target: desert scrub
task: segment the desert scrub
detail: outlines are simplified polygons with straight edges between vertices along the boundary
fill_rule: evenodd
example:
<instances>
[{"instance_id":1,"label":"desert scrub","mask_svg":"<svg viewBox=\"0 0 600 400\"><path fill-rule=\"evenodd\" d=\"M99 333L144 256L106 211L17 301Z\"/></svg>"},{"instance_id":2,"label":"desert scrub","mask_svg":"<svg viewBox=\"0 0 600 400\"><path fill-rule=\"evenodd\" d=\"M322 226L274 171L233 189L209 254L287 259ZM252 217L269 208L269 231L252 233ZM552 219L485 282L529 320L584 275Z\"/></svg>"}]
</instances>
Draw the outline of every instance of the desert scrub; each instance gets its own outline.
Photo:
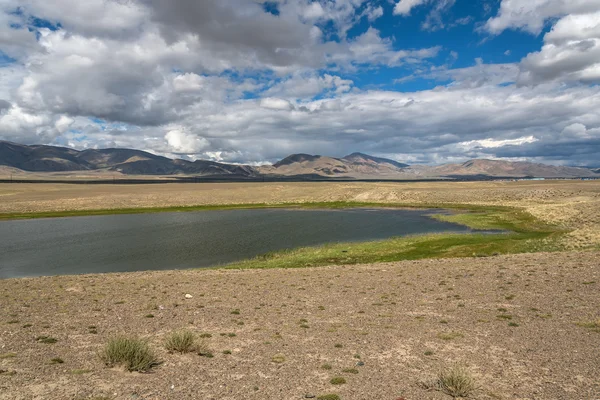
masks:
<instances>
[{"instance_id":1,"label":"desert scrub","mask_svg":"<svg viewBox=\"0 0 600 400\"><path fill-rule=\"evenodd\" d=\"M275 363L282 363L286 361L286 359L284 355L282 354L275 354L271 359L272 362Z\"/></svg>"},{"instance_id":2,"label":"desert scrub","mask_svg":"<svg viewBox=\"0 0 600 400\"><path fill-rule=\"evenodd\" d=\"M586 322L581 322L577 323L577 325L582 327L587 328L593 331L594 332L600 333L600 319L597 319L599 320Z\"/></svg>"},{"instance_id":3,"label":"desert scrub","mask_svg":"<svg viewBox=\"0 0 600 400\"><path fill-rule=\"evenodd\" d=\"M334 385L339 385L344 384L346 383L346 379L343 377L337 376L339 377L333 377L330 381L331 384Z\"/></svg>"},{"instance_id":4,"label":"desert scrub","mask_svg":"<svg viewBox=\"0 0 600 400\"><path fill-rule=\"evenodd\" d=\"M467 397L472 394L476 388L474 379L466 367L460 365L456 365L439 373L437 381L435 383L435 388L453 397Z\"/></svg>"},{"instance_id":5,"label":"desert scrub","mask_svg":"<svg viewBox=\"0 0 600 400\"><path fill-rule=\"evenodd\" d=\"M147 342L136 337L119 336L111 338L99 355L101 359L107 366L111 367L117 365L123 365L129 371L145 372L149 370L153 367L159 364L158 359L150 348Z\"/></svg>"},{"instance_id":6,"label":"desert scrub","mask_svg":"<svg viewBox=\"0 0 600 400\"><path fill-rule=\"evenodd\" d=\"M326 394L317 397L317 400L341 400L340 396L336 394Z\"/></svg>"},{"instance_id":7,"label":"desert scrub","mask_svg":"<svg viewBox=\"0 0 600 400\"><path fill-rule=\"evenodd\" d=\"M55 338L48 336L38 336L37 338L36 336L36 341L42 343L49 344L53 344L57 342L58 340Z\"/></svg>"},{"instance_id":8,"label":"desert scrub","mask_svg":"<svg viewBox=\"0 0 600 400\"><path fill-rule=\"evenodd\" d=\"M438 338L446 341L453 340L458 338L462 338L465 336L461 333L457 332L445 332L443 333L439 333L437 336Z\"/></svg>"},{"instance_id":9,"label":"desert scrub","mask_svg":"<svg viewBox=\"0 0 600 400\"><path fill-rule=\"evenodd\" d=\"M181 330L183 331L173 332L166 338L165 343L165 347L169 352L173 352L186 353L194 351L195 347L195 336L191 331L187 330Z\"/></svg>"}]
</instances>

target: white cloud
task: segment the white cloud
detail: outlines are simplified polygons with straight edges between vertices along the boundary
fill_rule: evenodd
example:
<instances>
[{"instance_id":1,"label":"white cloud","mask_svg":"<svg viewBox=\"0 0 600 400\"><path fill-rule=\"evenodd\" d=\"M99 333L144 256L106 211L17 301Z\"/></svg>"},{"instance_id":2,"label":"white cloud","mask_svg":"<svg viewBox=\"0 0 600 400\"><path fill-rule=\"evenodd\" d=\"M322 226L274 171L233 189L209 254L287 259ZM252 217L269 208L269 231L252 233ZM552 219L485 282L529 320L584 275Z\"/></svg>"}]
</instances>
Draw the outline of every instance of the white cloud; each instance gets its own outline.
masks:
<instances>
[{"instance_id":1,"label":"white cloud","mask_svg":"<svg viewBox=\"0 0 600 400\"><path fill-rule=\"evenodd\" d=\"M400 0L395 6L393 11L394 15L401 15L406 16L410 15L411 10L416 7L426 3L429 0Z\"/></svg>"},{"instance_id":2,"label":"white cloud","mask_svg":"<svg viewBox=\"0 0 600 400\"><path fill-rule=\"evenodd\" d=\"M570 14L574 14L591 13L599 10L598 0L502 0L497 16L490 18L487 22L485 28L490 32L494 34L498 34L507 29L521 29L534 34L539 34L547 21L553 18L560 17Z\"/></svg>"},{"instance_id":3,"label":"white cloud","mask_svg":"<svg viewBox=\"0 0 600 400\"><path fill-rule=\"evenodd\" d=\"M205 139L178 129L174 129L167 132L165 136L168 145L173 153L194 154L198 153L205 149L209 146L209 142Z\"/></svg>"},{"instance_id":4,"label":"white cloud","mask_svg":"<svg viewBox=\"0 0 600 400\"><path fill-rule=\"evenodd\" d=\"M551 80L576 81L587 83L600 83L600 10L594 13L566 16L557 21L550 32L544 36L544 44L541 50L530 54L522 60L521 67L522 71L519 80L520 84L537 84Z\"/></svg>"},{"instance_id":5,"label":"white cloud","mask_svg":"<svg viewBox=\"0 0 600 400\"><path fill-rule=\"evenodd\" d=\"M479 148L477 147L488 148L496 148L506 146L517 146L530 143L534 143L540 140L532 136L523 137L514 139L505 139L499 140L491 138L482 139L463 142L458 143L458 145L470 149Z\"/></svg>"},{"instance_id":6,"label":"white cloud","mask_svg":"<svg viewBox=\"0 0 600 400\"><path fill-rule=\"evenodd\" d=\"M349 91L353 84L352 80L343 79L338 76L327 74L320 76L311 71L303 73L302 72L294 74L268 89L264 94L268 96L279 96L293 98L310 98L323 93L327 95L333 95L343 93Z\"/></svg>"},{"instance_id":7,"label":"white cloud","mask_svg":"<svg viewBox=\"0 0 600 400\"><path fill-rule=\"evenodd\" d=\"M260 106L267 109L276 110L282 110L280 111L289 110L287 111L294 109L293 104L287 100L284 99L268 97L269 98L263 98L260 102Z\"/></svg>"}]
</instances>

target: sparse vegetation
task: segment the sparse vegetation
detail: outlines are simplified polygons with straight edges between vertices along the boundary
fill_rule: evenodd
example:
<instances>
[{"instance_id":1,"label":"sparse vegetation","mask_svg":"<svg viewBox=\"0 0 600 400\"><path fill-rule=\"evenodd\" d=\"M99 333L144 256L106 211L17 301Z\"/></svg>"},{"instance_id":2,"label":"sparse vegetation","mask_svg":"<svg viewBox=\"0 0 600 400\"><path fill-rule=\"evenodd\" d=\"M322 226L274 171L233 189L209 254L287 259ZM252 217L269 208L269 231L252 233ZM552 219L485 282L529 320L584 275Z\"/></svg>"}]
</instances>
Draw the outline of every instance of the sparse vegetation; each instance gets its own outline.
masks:
<instances>
[{"instance_id":1,"label":"sparse vegetation","mask_svg":"<svg viewBox=\"0 0 600 400\"><path fill-rule=\"evenodd\" d=\"M453 397L467 397L471 395L476 388L474 379L468 370L464 366L456 365L439 373L435 387L439 390Z\"/></svg>"},{"instance_id":2,"label":"sparse vegetation","mask_svg":"<svg viewBox=\"0 0 600 400\"><path fill-rule=\"evenodd\" d=\"M108 366L123 365L129 371L145 372L149 370L153 367L159 364L159 361L149 346L147 342L136 337L121 336L110 339L103 350L99 355L103 362Z\"/></svg>"},{"instance_id":3,"label":"sparse vegetation","mask_svg":"<svg viewBox=\"0 0 600 400\"><path fill-rule=\"evenodd\" d=\"M57 342L58 341L57 339L50 336L38 336L37 338L36 336L36 341L40 343L51 344L53 344Z\"/></svg>"},{"instance_id":4,"label":"sparse vegetation","mask_svg":"<svg viewBox=\"0 0 600 400\"><path fill-rule=\"evenodd\" d=\"M600 319L599 319L595 321L582 322L578 323L577 324L577 325L591 330L594 332L600 333Z\"/></svg>"},{"instance_id":5,"label":"sparse vegetation","mask_svg":"<svg viewBox=\"0 0 600 400\"><path fill-rule=\"evenodd\" d=\"M353 368L344 368L346 369L342 369L343 374L344 373L357 374L360 372L357 369Z\"/></svg>"},{"instance_id":6,"label":"sparse vegetation","mask_svg":"<svg viewBox=\"0 0 600 400\"><path fill-rule=\"evenodd\" d=\"M344 377L336 376L338 377L333 377L330 381L331 384L334 385L339 385L344 384L346 383L346 379Z\"/></svg>"},{"instance_id":7,"label":"sparse vegetation","mask_svg":"<svg viewBox=\"0 0 600 400\"><path fill-rule=\"evenodd\" d=\"M169 335L167 337L165 341L165 347L169 352L173 352L186 353L194 351L195 343L195 336L191 331L187 330L181 330L183 331L173 332Z\"/></svg>"},{"instance_id":8,"label":"sparse vegetation","mask_svg":"<svg viewBox=\"0 0 600 400\"><path fill-rule=\"evenodd\" d=\"M58 357L57 357L50 359L50 364L63 364L64 362L64 360Z\"/></svg>"},{"instance_id":9,"label":"sparse vegetation","mask_svg":"<svg viewBox=\"0 0 600 400\"><path fill-rule=\"evenodd\" d=\"M341 400L340 396L336 394L326 394L317 397L317 400Z\"/></svg>"},{"instance_id":10,"label":"sparse vegetation","mask_svg":"<svg viewBox=\"0 0 600 400\"><path fill-rule=\"evenodd\" d=\"M436 336L440 339L447 341L456 339L461 338L465 337L464 336L462 333L456 332L443 332L445 333L440 333Z\"/></svg>"},{"instance_id":11,"label":"sparse vegetation","mask_svg":"<svg viewBox=\"0 0 600 400\"><path fill-rule=\"evenodd\" d=\"M286 359L284 355L282 354L275 354L271 359L272 362L275 363L282 363L286 361Z\"/></svg>"}]
</instances>

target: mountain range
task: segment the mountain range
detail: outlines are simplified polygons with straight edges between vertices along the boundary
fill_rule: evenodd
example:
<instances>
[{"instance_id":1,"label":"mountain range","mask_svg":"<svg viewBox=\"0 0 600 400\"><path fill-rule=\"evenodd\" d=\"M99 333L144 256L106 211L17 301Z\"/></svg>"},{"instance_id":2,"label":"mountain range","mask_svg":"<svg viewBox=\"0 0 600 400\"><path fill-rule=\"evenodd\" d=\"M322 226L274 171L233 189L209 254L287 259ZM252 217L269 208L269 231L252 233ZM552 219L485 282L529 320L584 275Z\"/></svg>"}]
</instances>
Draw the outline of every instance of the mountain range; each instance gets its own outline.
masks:
<instances>
[{"instance_id":1,"label":"mountain range","mask_svg":"<svg viewBox=\"0 0 600 400\"><path fill-rule=\"evenodd\" d=\"M298 178L307 179L316 178L393 179L467 179L503 177L578 178L586 177L600 178L600 170L576 167L546 165L537 163L496 160L476 159L457 164L447 164L436 166L410 165L384 158L376 157L361 153L353 153L341 158L304 154L293 154L272 165L255 167L246 165L229 164L203 160L190 161L181 159L172 159L138 150L117 148L76 150L71 148L43 145L23 145L0 140L0 166L5 170L10 169L11 173L26 171L41 174L45 173L86 172L106 172L127 175L182 176L220 177L225 179Z\"/></svg>"}]
</instances>

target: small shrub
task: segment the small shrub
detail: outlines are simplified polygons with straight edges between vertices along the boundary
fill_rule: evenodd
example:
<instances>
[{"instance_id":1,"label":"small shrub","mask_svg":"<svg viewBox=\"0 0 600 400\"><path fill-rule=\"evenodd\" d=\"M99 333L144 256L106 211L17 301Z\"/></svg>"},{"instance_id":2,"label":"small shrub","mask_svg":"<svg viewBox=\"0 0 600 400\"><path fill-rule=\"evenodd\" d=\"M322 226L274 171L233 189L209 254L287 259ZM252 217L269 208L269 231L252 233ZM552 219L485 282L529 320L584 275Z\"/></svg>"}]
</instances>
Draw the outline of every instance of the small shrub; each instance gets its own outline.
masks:
<instances>
[{"instance_id":1,"label":"small shrub","mask_svg":"<svg viewBox=\"0 0 600 400\"><path fill-rule=\"evenodd\" d=\"M582 327L587 328L593 331L594 332L600 333L600 319L596 320L598 321L583 322L577 323L577 325Z\"/></svg>"},{"instance_id":2,"label":"small shrub","mask_svg":"<svg viewBox=\"0 0 600 400\"><path fill-rule=\"evenodd\" d=\"M429 356L433 355L434 353L433 351L427 350L429 351L426 351L425 350L424 355Z\"/></svg>"},{"instance_id":3,"label":"small shrub","mask_svg":"<svg viewBox=\"0 0 600 400\"><path fill-rule=\"evenodd\" d=\"M194 350L195 340L194 334L191 331L185 330L184 331L176 332L171 333L167 338L165 342L165 348L170 352L188 353Z\"/></svg>"},{"instance_id":4,"label":"small shrub","mask_svg":"<svg viewBox=\"0 0 600 400\"><path fill-rule=\"evenodd\" d=\"M464 335L460 333L456 332L449 332L445 333L440 333L436 336L440 339L448 341L451 340L464 337Z\"/></svg>"},{"instance_id":5,"label":"small shrub","mask_svg":"<svg viewBox=\"0 0 600 400\"><path fill-rule=\"evenodd\" d=\"M71 374L76 375L81 375L89 373L93 372L91 371L93 370L85 369L77 369L73 370L70 370Z\"/></svg>"},{"instance_id":6,"label":"small shrub","mask_svg":"<svg viewBox=\"0 0 600 400\"><path fill-rule=\"evenodd\" d=\"M344 346L342 344L338 343L333 346L336 348L341 348Z\"/></svg>"},{"instance_id":7,"label":"small shrub","mask_svg":"<svg viewBox=\"0 0 600 400\"><path fill-rule=\"evenodd\" d=\"M344 373L358 374L360 372L357 369L353 368L346 368L341 371Z\"/></svg>"},{"instance_id":8,"label":"small shrub","mask_svg":"<svg viewBox=\"0 0 600 400\"><path fill-rule=\"evenodd\" d=\"M514 322L510 322L509 321L508 326L514 327L518 327L519 325L518 323Z\"/></svg>"},{"instance_id":9,"label":"small shrub","mask_svg":"<svg viewBox=\"0 0 600 400\"><path fill-rule=\"evenodd\" d=\"M336 394L326 394L317 397L317 400L341 400L340 396Z\"/></svg>"},{"instance_id":10,"label":"small shrub","mask_svg":"<svg viewBox=\"0 0 600 400\"><path fill-rule=\"evenodd\" d=\"M332 385L336 385L345 384L346 382L345 378L341 377L335 377L331 379L330 382Z\"/></svg>"},{"instance_id":11,"label":"small shrub","mask_svg":"<svg viewBox=\"0 0 600 400\"><path fill-rule=\"evenodd\" d=\"M239 315L240 314L240 310L239 309L235 309L231 311L231 314L235 315Z\"/></svg>"},{"instance_id":12,"label":"small shrub","mask_svg":"<svg viewBox=\"0 0 600 400\"><path fill-rule=\"evenodd\" d=\"M474 380L469 371L463 366L458 365L441 372L438 376L437 387L440 391L454 397L468 397L476 389Z\"/></svg>"},{"instance_id":13,"label":"small shrub","mask_svg":"<svg viewBox=\"0 0 600 400\"><path fill-rule=\"evenodd\" d=\"M275 363L281 363L285 362L286 359L284 355L282 354L275 354L271 359L272 362Z\"/></svg>"},{"instance_id":14,"label":"small shrub","mask_svg":"<svg viewBox=\"0 0 600 400\"><path fill-rule=\"evenodd\" d=\"M159 361L149 347L147 342L136 337L131 337L122 336L111 338L99 356L106 365L111 367L117 365L123 365L129 371L133 371L144 372L159 364Z\"/></svg>"},{"instance_id":15,"label":"small shrub","mask_svg":"<svg viewBox=\"0 0 600 400\"><path fill-rule=\"evenodd\" d=\"M54 358L53 357L50 361L51 364L63 364L64 362L64 360L58 357Z\"/></svg>"},{"instance_id":16,"label":"small shrub","mask_svg":"<svg viewBox=\"0 0 600 400\"><path fill-rule=\"evenodd\" d=\"M57 342L58 340L55 338L48 336L38 336L37 338L36 336L36 341L47 344L53 344Z\"/></svg>"},{"instance_id":17,"label":"small shrub","mask_svg":"<svg viewBox=\"0 0 600 400\"><path fill-rule=\"evenodd\" d=\"M224 350L223 353L225 355L231 355L232 353L232 351L230 350Z\"/></svg>"},{"instance_id":18,"label":"small shrub","mask_svg":"<svg viewBox=\"0 0 600 400\"><path fill-rule=\"evenodd\" d=\"M326 370L330 370L332 369L332 365L330 364L323 364L321 367L321 368Z\"/></svg>"},{"instance_id":19,"label":"small shrub","mask_svg":"<svg viewBox=\"0 0 600 400\"><path fill-rule=\"evenodd\" d=\"M203 333L199 335L201 339L202 338L211 338L212 336L212 334L208 333Z\"/></svg>"}]
</instances>

